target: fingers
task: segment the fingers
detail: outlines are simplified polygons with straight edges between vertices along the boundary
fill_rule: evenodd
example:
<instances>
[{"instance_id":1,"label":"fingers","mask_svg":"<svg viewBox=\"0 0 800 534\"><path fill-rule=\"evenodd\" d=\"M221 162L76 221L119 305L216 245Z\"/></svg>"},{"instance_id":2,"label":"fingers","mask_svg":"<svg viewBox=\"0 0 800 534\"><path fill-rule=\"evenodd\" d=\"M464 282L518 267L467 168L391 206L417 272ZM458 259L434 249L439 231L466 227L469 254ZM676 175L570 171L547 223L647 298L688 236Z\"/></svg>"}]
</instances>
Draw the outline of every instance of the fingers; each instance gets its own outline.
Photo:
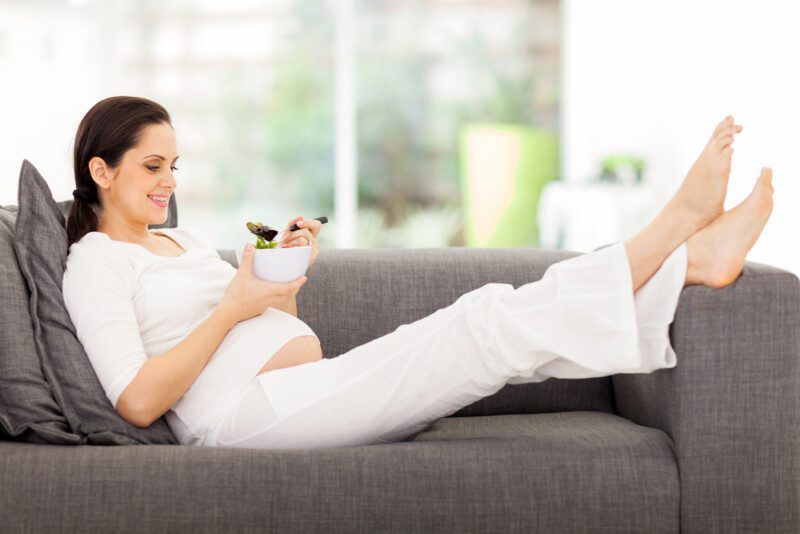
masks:
<instances>
[{"instance_id":1,"label":"fingers","mask_svg":"<svg viewBox=\"0 0 800 534\"><path fill-rule=\"evenodd\" d=\"M308 220L300 218L301 220L297 222L297 226L302 229L303 228L307 228L312 234L315 238L318 235L322 225L322 222L315 219Z\"/></svg>"},{"instance_id":2,"label":"fingers","mask_svg":"<svg viewBox=\"0 0 800 534\"><path fill-rule=\"evenodd\" d=\"M287 225L287 229L299 221L301 221L303 218L300 214L289 221Z\"/></svg>"},{"instance_id":3,"label":"fingers","mask_svg":"<svg viewBox=\"0 0 800 534\"><path fill-rule=\"evenodd\" d=\"M287 230L296 223L300 224L299 223L303 218L300 214L289 221L286 227Z\"/></svg>"},{"instance_id":4,"label":"fingers","mask_svg":"<svg viewBox=\"0 0 800 534\"><path fill-rule=\"evenodd\" d=\"M252 264L254 256L254 252L255 248L252 243L247 243L244 248L242 254L242 258L239 266L239 270L250 271L252 268Z\"/></svg>"},{"instance_id":5,"label":"fingers","mask_svg":"<svg viewBox=\"0 0 800 534\"><path fill-rule=\"evenodd\" d=\"M311 244L314 238L318 237L322 224L322 222L315 219L307 220L301 216L297 216L289 221L287 228L280 234L279 242L284 245L290 245L301 246ZM289 228L296 223L298 230L290 231ZM305 237L307 240L300 240L299 237Z\"/></svg>"},{"instance_id":6,"label":"fingers","mask_svg":"<svg viewBox=\"0 0 800 534\"><path fill-rule=\"evenodd\" d=\"M283 284L285 287L285 291L288 295L292 295L297 293L302 286L304 285L307 280L307 276L302 276L288 283Z\"/></svg>"},{"instance_id":7,"label":"fingers","mask_svg":"<svg viewBox=\"0 0 800 534\"><path fill-rule=\"evenodd\" d=\"M307 276L302 276L292 281L284 283L268 282L263 282L268 290L269 294L275 296L290 296L296 294L299 290L307 281Z\"/></svg>"},{"instance_id":8,"label":"fingers","mask_svg":"<svg viewBox=\"0 0 800 534\"><path fill-rule=\"evenodd\" d=\"M288 233L282 238L281 243L285 245L289 245L293 244L300 245L306 245L311 243L314 236L307 228L301 228L297 230ZM299 239L301 237L305 237L307 241Z\"/></svg>"}]
</instances>

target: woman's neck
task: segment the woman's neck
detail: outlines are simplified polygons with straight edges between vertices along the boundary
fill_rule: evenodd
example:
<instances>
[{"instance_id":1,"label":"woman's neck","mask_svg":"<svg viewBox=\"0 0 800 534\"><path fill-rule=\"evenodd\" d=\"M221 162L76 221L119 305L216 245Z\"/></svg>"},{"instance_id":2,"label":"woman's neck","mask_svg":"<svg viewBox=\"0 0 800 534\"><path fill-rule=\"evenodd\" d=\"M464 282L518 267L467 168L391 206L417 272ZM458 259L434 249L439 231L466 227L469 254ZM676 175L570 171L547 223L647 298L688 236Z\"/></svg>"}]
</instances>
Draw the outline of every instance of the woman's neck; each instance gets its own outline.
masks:
<instances>
[{"instance_id":1,"label":"woman's neck","mask_svg":"<svg viewBox=\"0 0 800 534\"><path fill-rule=\"evenodd\" d=\"M148 225L112 216L110 217L101 215L99 219L97 231L104 233L114 240L138 243L145 242L151 239L152 235L148 229Z\"/></svg>"}]
</instances>

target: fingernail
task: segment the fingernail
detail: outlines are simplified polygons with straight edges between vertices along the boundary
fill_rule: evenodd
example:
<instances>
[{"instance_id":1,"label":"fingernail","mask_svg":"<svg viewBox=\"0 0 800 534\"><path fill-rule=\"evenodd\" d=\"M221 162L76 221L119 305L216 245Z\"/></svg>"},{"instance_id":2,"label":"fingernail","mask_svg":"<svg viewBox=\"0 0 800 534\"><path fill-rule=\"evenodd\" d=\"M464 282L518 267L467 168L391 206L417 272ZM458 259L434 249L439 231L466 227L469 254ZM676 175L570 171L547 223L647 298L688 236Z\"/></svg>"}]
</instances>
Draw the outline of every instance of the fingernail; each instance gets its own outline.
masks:
<instances>
[{"instance_id":1,"label":"fingernail","mask_svg":"<svg viewBox=\"0 0 800 534\"><path fill-rule=\"evenodd\" d=\"M252 243L248 243L246 246L246 250L248 251L252 251L254 249L254 245Z\"/></svg>"}]
</instances>

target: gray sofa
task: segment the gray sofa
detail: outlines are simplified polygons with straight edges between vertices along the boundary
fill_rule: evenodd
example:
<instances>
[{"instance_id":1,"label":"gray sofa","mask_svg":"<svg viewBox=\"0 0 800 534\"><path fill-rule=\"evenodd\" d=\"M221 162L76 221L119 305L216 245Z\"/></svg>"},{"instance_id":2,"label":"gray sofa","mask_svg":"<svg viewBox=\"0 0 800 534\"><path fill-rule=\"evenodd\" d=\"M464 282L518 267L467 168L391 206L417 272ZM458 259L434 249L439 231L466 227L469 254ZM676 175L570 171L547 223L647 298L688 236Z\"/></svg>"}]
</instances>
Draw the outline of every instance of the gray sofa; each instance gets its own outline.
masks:
<instances>
[{"instance_id":1,"label":"gray sofa","mask_svg":"<svg viewBox=\"0 0 800 534\"><path fill-rule=\"evenodd\" d=\"M742 276L730 287L718 290L695 286L684 288L670 335L679 360L675 369L582 380L550 380L537 384L509 385L493 395L436 422L418 435L394 444L309 450L224 449L168 445L88 446L48 445L15 441L0 441L0 516L4 531L66 531L213 532L228 531L345 532L800 532L800 282L791 272L749 261ZM540 278L548 266L575 253L546 249L323 249L298 297L298 314L321 338L325 357L333 357L453 302L461 294L491 281L519 285ZM236 266L234 250L218 250L222 258Z\"/></svg>"}]
</instances>

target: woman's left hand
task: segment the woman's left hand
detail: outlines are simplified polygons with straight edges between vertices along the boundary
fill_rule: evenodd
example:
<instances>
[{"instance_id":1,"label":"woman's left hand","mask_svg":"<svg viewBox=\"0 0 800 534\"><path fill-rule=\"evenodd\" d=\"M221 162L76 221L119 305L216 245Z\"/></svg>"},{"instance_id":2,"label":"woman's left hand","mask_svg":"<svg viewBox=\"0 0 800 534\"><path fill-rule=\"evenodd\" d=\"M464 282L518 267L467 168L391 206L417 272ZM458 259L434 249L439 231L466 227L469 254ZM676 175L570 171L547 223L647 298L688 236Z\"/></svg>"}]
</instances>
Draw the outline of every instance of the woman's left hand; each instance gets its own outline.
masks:
<instances>
[{"instance_id":1,"label":"woman's left hand","mask_svg":"<svg viewBox=\"0 0 800 534\"><path fill-rule=\"evenodd\" d=\"M310 244L312 248L309 266L313 264L319 252L319 247L316 237L319 233L321 229L322 223L316 219L306 220L302 216L298 216L289 221L284 234L279 245L305 246ZM291 231L287 230L296 223L299 230Z\"/></svg>"}]
</instances>

